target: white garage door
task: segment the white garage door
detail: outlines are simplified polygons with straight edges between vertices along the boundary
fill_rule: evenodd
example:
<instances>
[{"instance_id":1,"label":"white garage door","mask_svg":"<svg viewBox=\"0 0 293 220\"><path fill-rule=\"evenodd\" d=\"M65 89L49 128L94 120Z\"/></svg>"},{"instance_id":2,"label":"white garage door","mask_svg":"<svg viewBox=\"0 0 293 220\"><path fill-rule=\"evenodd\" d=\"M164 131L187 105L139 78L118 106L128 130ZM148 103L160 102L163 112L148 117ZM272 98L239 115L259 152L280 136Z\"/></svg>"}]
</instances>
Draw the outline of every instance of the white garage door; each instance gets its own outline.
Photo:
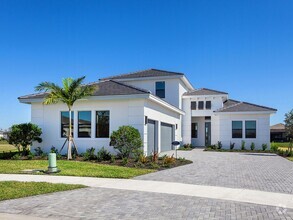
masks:
<instances>
[{"instance_id":1,"label":"white garage door","mask_svg":"<svg viewBox=\"0 0 293 220\"><path fill-rule=\"evenodd\" d=\"M172 149L173 133L173 126L170 124L165 123L161 123L161 152L173 150Z\"/></svg>"},{"instance_id":2,"label":"white garage door","mask_svg":"<svg viewBox=\"0 0 293 220\"><path fill-rule=\"evenodd\" d=\"M148 133L148 137L147 141L148 139L147 155L151 155L154 151L157 151L156 140L156 135L157 131L156 127L155 122L154 120L150 120L149 118L148 123L148 127L147 125Z\"/></svg>"}]
</instances>

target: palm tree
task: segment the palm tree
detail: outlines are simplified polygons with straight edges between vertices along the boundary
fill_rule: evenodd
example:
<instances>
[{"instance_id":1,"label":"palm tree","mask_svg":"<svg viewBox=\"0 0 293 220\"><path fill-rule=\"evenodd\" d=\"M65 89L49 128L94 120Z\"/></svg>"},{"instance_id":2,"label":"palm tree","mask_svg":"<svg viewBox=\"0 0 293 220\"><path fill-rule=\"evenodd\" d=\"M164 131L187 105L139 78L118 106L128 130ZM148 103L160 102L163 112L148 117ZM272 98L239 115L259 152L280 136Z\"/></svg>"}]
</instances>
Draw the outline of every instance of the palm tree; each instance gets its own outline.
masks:
<instances>
[{"instance_id":1,"label":"palm tree","mask_svg":"<svg viewBox=\"0 0 293 220\"><path fill-rule=\"evenodd\" d=\"M71 114L74 103L78 100L88 96L92 95L95 90L96 90L96 86L92 85L82 85L85 78L84 76L77 79L68 78L62 79L63 88L54 83L48 82L43 82L36 86L34 90L41 92L41 91L49 93L45 98L43 103L46 105L53 104L60 102L62 102L67 105L69 112L69 134L67 135L68 139L67 159L69 160L72 159L72 144L73 140L72 133L72 129Z\"/></svg>"}]
</instances>

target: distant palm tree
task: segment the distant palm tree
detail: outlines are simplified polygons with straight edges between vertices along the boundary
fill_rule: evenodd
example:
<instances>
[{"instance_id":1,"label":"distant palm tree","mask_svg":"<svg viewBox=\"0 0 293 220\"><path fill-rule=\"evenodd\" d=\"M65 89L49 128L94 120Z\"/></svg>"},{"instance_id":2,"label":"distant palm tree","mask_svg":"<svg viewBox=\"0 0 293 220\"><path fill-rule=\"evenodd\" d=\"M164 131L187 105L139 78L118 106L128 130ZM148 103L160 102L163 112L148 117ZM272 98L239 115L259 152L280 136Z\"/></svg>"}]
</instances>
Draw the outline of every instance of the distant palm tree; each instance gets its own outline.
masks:
<instances>
[{"instance_id":1,"label":"distant palm tree","mask_svg":"<svg viewBox=\"0 0 293 220\"><path fill-rule=\"evenodd\" d=\"M72 128L71 115L73 106L76 101L85 97L92 95L97 88L96 86L92 85L82 85L85 78L84 76L77 79L67 78L62 80L63 87L58 86L54 83L48 82L43 82L34 88L37 91L41 91L48 92L48 94L45 98L43 103L46 105L53 104L57 104L55 103L61 102L67 105L69 112L69 134L67 135L68 139L67 159L69 160L72 159L72 144L73 140L72 133Z\"/></svg>"}]
</instances>

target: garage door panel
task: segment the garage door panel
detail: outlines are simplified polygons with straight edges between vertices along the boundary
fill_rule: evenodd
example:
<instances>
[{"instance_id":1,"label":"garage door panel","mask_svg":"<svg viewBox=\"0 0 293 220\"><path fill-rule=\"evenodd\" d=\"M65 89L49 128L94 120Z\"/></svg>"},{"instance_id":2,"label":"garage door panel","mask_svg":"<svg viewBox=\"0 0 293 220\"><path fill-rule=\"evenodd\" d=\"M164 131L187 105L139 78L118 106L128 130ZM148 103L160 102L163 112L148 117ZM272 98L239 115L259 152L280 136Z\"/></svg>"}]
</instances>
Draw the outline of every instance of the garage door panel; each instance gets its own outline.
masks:
<instances>
[{"instance_id":1,"label":"garage door panel","mask_svg":"<svg viewBox=\"0 0 293 220\"><path fill-rule=\"evenodd\" d=\"M161 152L168 151L172 150L173 132L173 126L171 124L161 123Z\"/></svg>"},{"instance_id":2,"label":"garage door panel","mask_svg":"<svg viewBox=\"0 0 293 220\"><path fill-rule=\"evenodd\" d=\"M157 133L156 128L155 121L151 120L148 120L148 126L147 124L148 133L147 138L148 136L147 154L147 155L151 155L153 151L154 152L157 148L156 143L156 131Z\"/></svg>"}]
</instances>

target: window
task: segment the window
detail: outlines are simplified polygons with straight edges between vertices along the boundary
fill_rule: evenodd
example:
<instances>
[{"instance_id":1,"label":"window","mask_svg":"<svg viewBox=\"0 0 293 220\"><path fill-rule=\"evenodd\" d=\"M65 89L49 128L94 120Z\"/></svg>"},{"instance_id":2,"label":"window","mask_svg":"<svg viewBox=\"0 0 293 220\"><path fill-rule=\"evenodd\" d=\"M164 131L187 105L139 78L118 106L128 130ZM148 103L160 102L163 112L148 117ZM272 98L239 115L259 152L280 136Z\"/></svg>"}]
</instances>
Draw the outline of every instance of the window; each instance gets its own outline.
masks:
<instances>
[{"instance_id":1,"label":"window","mask_svg":"<svg viewBox=\"0 0 293 220\"><path fill-rule=\"evenodd\" d=\"M205 120L211 120L211 116L205 116Z\"/></svg>"},{"instance_id":2,"label":"window","mask_svg":"<svg viewBox=\"0 0 293 220\"><path fill-rule=\"evenodd\" d=\"M64 138L69 136L69 112L67 111L63 111L65 112L61 112L61 137ZM72 131L72 135L73 137L74 119L74 112L71 112L71 117Z\"/></svg>"},{"instance_id":3,"label":"window","mask_svg":"<svg viewBox=\"0 0 293 220\"><path fill-rule=\"evenodd\" d=\"M203 110L204 108L204 102L203 101L199 101L198 105L198 109Z\"/></svg>"},{"instance_id":4,"label":"window","mask_svg":"<svg viewBox=\"0 0 293 220\"><path fill-rule=\"evenodd\" d=\"M206 109L211 109L211 101L206 101Z\"/></svg>"},{"instance_id":5,"label":"window","mask_svg":"<svg viewBox=\"0 0 293 220\"><path fill-rule=\"evenodd\" d=\"M96 114L96 138L108 138L109 136L109 124L110 116L109 111L97 111Z\"/></svg>"},{"instance_id":6,"label":"window","mask_svg":"<svg viewBox=\"0 0 293 220\"><path fill-rule=\"evenodd\" d=\"M198 138L198 123L192 123L192 138Z\"/></svg>"},{"instance_id":7,"label":"window","mask_svg":"<svg viewBox=\"0 0 293 220\"><path fill-rule=\"evenodd\" d=\"M91 136L91 111L79 111L78 114L78 137L81 138L90 138Z\"/></svg>"},{"instance_id":8,"label":"window","mask_svg":"<svg viewBox=\"0 0 293 220\"><path fill-rule=\"evenodd\" d=\"M156 82L156 96L160 97L161 98L165 98L165 82L163 81L161 82Z\"/></svg>"},{"instance_id":9,"label":"window","mask_svg":"<svg viewBox=\"0 0 293 220\"><path fill-rule=\"evenodd\" d=\"M245 121L245 134L246 138L256 138L256 121Z\"/></svg>"},{"instance_id":10,"label":"window","mask_svg":"<svg viewBox=\"0 0 293 220\"><path fill-rule=\"evenodd\" d=\"M232 121L232 138L242 138L242 132L243 130L242 125L242 121Z\"/></svg>"},{"instance_id":11,"label":"window","mask_svg":"<svg viewBox=\"0 0 293 220\"><path fill-rule=\"evenodd\" d=\"M195 101L192 101L191 104L191 110L196 110L196 106L197 106Z\"/></svg>"}]
</instances>

